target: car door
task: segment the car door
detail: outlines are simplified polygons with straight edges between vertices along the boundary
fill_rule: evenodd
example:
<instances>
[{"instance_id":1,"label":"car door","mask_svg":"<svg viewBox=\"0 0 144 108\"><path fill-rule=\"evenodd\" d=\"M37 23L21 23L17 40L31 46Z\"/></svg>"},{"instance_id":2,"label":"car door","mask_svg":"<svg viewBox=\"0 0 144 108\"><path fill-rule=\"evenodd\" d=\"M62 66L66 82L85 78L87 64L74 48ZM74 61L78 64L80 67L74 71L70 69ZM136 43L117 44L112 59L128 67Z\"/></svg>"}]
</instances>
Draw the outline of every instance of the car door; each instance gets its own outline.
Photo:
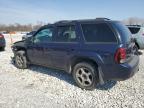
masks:
<instances>
[{"instance_id":1,"label":"car door","mask_svg":"<svg viewBox=\"0 0 144 108\"><path fill-rule=\"evenodd\" d=\"M55 67L59 69L69 70L68 69L70 61L71 58L78 53L79 48L80 46L79 41L79 37L75 34L77 34L76 31L75 25L65 25L61 26L57 26L56 34L54 38L54 43L49 46L50 48L51 46L52 63L54 68Z\"/></svg>"},{"instance_id":2,"label":"car door","mask_svg":"<svg viewBox=\"0 0 144 108\"><path fill-rule=\"evenodd\" d=\"M52 41L53 27L45 27L41 29L34 35L32 41L33 39L32 44L30 44L26 47L28 47L27 50L28 48L27 54L28 52L28 57L33 64L37 64L47 66L51 65L51 56L48 49L47 48L48 43Z\"/></svg>"}]
</instances>

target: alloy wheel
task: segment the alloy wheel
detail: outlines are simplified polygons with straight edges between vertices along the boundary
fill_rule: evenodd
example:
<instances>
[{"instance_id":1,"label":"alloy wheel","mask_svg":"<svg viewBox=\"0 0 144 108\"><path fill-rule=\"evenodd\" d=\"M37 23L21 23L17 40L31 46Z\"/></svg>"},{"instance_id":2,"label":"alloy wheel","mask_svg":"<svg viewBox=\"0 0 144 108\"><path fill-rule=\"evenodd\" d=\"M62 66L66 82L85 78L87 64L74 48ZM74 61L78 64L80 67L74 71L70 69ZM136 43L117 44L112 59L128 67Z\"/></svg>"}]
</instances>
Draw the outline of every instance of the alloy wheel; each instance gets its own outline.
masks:
<instances>
[{"instance_id":1,"label":"alloy wheel","mask_svg":"<svg viewBox=\"0 0 144 108\"><path fill-rule=\"evenodd\" d=\"M92 85L94 77L93 79L93 76L91 70L90 70L87 68L79 68L76 72L76 78L79 83L83 86L87 86L85 87Z\"/></svg>"}]
</instances>

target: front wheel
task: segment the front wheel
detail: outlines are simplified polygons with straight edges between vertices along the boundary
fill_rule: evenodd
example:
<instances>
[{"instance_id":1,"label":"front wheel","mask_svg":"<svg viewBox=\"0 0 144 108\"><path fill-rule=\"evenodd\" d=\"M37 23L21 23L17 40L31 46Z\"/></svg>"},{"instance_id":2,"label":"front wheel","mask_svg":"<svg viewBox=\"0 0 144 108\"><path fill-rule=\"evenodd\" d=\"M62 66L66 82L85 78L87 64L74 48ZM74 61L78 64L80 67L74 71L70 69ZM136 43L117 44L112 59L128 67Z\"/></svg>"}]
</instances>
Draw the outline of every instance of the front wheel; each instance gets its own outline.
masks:
<instances>
[{"instance_id":1,"label":"front wheel","mask_svg":"<svg viewBox=\"0 0 144 108\"><path fill-rule=\"evenodd\" d=\"M76 83L80 88L88 90L93 90L98 82L98 73L96 68L94 67L96 66L94 66L90 63L83 62L81 63L76 64L73 70L73 77Z\"/></svg>"},{"instance_id":2,"label":"front wheel","mask_svg":"<svg viewBox=\"0 0 144 108\"><path fill-rule=\"evenodd\" d=\"M15 57L15 64L17 68L22 69L26 69L27 67L27 61L25 53L25 51L20 51L16 52L14 59Z\"/></svg>"}]
</instances>

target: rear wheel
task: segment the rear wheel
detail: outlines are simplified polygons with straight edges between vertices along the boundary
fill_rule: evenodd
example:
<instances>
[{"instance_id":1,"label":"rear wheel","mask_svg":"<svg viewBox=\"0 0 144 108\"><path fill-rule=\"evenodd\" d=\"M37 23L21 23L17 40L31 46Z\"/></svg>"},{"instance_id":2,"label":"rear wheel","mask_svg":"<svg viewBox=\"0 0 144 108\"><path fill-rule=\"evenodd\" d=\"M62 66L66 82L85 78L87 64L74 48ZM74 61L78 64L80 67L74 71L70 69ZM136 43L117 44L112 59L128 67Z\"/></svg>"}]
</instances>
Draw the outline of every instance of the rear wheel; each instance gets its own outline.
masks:
<instances>
[{"instance_id":1,"label":"rear wheel","mask_svg":"<svg viewBox=\"0 0 144 108\"><path fill-rule=\"evenodd\" d=\"M25 56L25 51L18 51L17 53L16 51L15 58L15 64L17 68L22 69L26 69L28 67L27 63L26 54Z\"/></svg>"},{"instance_id":2,"label":"rear wheel","mask_svg":"<svg viewBox=\"0 0 144 108\"><path fill-rule=\"evenodd\" d=\"M76 83L80 88L88 90L93 90L98 82L98 73L96 68L94 67L96 66L94 66L90 63L83 62L81 63L76 64L73 70L73 77Z\"/></svg>"}]
</instances>

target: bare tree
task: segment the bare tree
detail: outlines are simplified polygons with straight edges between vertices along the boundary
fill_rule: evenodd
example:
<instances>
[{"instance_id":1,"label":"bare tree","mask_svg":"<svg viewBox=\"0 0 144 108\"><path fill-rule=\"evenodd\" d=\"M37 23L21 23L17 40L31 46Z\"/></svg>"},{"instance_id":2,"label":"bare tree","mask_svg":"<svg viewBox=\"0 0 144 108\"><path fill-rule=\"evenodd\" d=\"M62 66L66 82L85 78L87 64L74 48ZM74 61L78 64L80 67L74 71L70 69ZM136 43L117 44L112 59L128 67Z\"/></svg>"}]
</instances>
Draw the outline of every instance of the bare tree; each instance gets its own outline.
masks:
<instances>
[{"instance_id":1,"label":"bare tree","mask_svg":"<svg viewBox=\"0 0 144 108\"><path fill-rule=\"evenodd\" d=\"M123 20L124 24L129 25L144 25L144 19L135 17L133 17Z\"/></svg>"},{"instance_id":2,"label":"bare tree","mask_svg":"<svg viewBox=\"0 0 144 108\"><path fill-rule=\"evenodd\" d=\"M34 25L30 24L24 25L18 24L20 23L14 23L16 24L3 25L5 24L0 24L0 31L5 31L9 32L16 31L29 31L36 30L42 26L43 26L43 23L38 23Z\"/></svg>"}]
</instances>

